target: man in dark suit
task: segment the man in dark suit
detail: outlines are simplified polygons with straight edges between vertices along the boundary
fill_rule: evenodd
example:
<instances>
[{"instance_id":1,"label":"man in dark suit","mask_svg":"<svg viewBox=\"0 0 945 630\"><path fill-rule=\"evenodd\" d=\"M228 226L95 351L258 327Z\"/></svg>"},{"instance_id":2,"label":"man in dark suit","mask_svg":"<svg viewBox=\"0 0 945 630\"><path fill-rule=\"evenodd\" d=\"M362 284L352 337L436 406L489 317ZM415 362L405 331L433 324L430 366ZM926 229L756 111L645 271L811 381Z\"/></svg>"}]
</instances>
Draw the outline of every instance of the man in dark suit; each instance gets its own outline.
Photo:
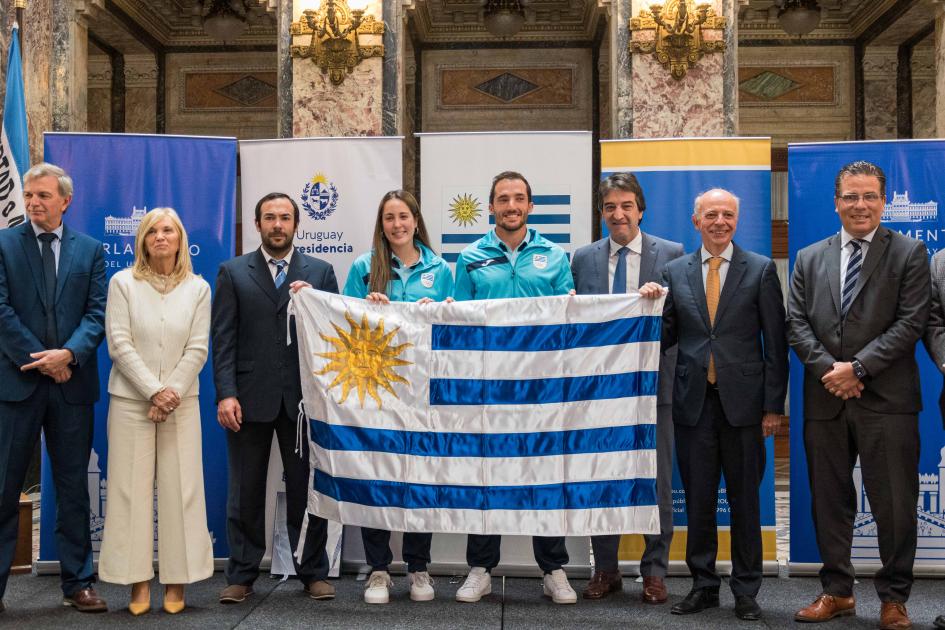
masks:
<instances>
[{"instance_id":1,"label":"man in dark suit","mask_svg":"<svg viewBox=\"0 0 945 630\"><path fill-rule=\"evenodd\" d=\"M761 586L763 566L759 490L765 467L764 437L775 434L783 414L788 378L788 368L782 291L773 260L740 248L731 241L737 228L739 200L727 190L713 189L696 198L693 223L701 235L702 247L692 254L667 263L662 282L670 288L664 308L663 347L678 344L672 410L679 468L685 492L688 523L687 564L693 577L693 588L684 600L671 608L674 614L692 614L719 605L720 578L715 569L717 550L717 498L720 475L724 474L731 517L731 549L732 567L730 586L735 597L735 615L744 620L759 620L762 613L755 599Z\"/></svg>"},{"instance_id":2,"label":"man in dark suit","mask_svg":"<svg viewBox=\"0 0 945 630\"><path fill-rule=\"evenodd\" d=\"M639 229L646 207L643 191L636 177L631 173L614 173L600 183L601 214L610 236L579 249L574 253L571 266L577 294L627 293L640 290L651 283L659 295L659 283L665 263L684 255L683 245L646 234ZM645 547L640 563L640 572L644 581L642 599L645 603L661 604L667 601L667 591L664 579L667 575L669 550L673 535L672 498L673 435L671 400L676 351L672 347L661 355L657 415L657 491L659 504L660 534L644 535ZM595 565L594 575L582 593L585 599L599 599L622 589L622 579L618 565L618 551L620 535L601 535L592 537Z\"/></svg>"},{"instance_id":3,"label":"man in dark suit","mask_svg":"<svg viewBox=\"0 0 945 630\"><path fill-rule=\"evenodd\" d=\"M918 425L921 397L915 346L924 332L929 313L930 279L925 244L880 226L886 197L884 172L869 162L854 162L843 167L835 180L835 207L842 225L840 233L800 250L796 258L788 304L788 323L791 346L804 365L804 439L810 480L814 525L823 566L821 570L822 594L794 617L799 621L821 621L855 612L851 550L853 522L859 506L851 475L858 456L877 531L882 566L873 580L882 603L881 628L911 628L905 605L912 585L916 544L919 442Z\"/></svg>"},{"instance_id":4,"label":"man in dark suit","mask_svg":"<svg viewBox=\"0 0 945 630\"><path fill-rule=\"evenodd\" d=\"M262 242L261 248L220 265L212 309L213 362L219 423L227 430L228 472L227 536L231 554L225 572L227 583L220 596L221 603L243 602L252 590L266 546L265 529L266 480L272 435L276 433L285 473L288 536L292 550L297 548L308 499L309 457L307 440L303 440L300 454L296 454L296 420L302 396L297 341L293 322L290 345L286 344L286 322L290 283L301 281L317 289L337 293L338 285L331 265L294 249L292 243L299 219L299 210L295 201L283 193L270 193L257 202L254 219ZM333 599L334 587L326 581L329 565L326 549L327 522L323 519L310 515L301 556L293 559L297 576L312 599Z\"/></svg>"},{"instance_id":5,"label":"man in dark suit","mask_svg":"<svg viewBox=\"0 0 945 630\"><path fill-rule=\"evenodd\" d=\"M940 250L932 258L930 266L932 288L930 312L927 328L923 340L927 351L939 370L945 374L945 250ZM943 385L939 400L940 413L943 421L943 428L945 428L945 385ZM940 630L945 630L945 615L940 615L934 621L933 626Z\"/></svg>"},{"instance_id":6,"label":"man in dark suit","mask_svg":"<svg viewBox=\"0 0 945 630\"><path fill-rule=\"evenodd\" d=\"M106 611L106 604L92 587L94 580L90 534L90 512L87 471L93 436L93 404L100 398L96 351L104 335L104 310L106 298L105 264L101 243L64 225L61 220L72 199L72 180L61 168L44 162L31 168L24 176L24 196L29 222L0 233L0 402L0 608L16 546L19 495L41 429L52 466L56 497L56 533L64 604L85 612Z\"/></svg>"}]
</instances>

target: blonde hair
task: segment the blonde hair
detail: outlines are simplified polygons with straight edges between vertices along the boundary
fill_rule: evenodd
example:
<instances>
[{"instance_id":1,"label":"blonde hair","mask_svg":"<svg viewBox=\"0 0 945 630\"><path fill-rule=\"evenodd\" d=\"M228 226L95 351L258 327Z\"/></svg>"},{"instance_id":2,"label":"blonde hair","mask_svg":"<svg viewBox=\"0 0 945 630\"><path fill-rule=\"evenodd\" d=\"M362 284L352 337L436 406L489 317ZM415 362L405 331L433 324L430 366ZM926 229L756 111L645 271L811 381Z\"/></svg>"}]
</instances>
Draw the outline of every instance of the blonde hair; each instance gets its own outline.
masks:
<instances>
[{"instance_id":1,"label":"blonde hair","mask_svg":"<svg viewBox=\"0 0 945 630\"><path fill-rule=\"evenodd\" d=\"M176 282L181 282L193 273L187 234L179 217L175 210L169 207L159 207L151 210L143 218L138 228L135 240L135 258L132 270L135 279L145 279L156 274L150 266L145 245L145 237L155 224L167 217L177 230L179 238L179 248L174 267L169 277Z\"/></svg>"}]
</instances>

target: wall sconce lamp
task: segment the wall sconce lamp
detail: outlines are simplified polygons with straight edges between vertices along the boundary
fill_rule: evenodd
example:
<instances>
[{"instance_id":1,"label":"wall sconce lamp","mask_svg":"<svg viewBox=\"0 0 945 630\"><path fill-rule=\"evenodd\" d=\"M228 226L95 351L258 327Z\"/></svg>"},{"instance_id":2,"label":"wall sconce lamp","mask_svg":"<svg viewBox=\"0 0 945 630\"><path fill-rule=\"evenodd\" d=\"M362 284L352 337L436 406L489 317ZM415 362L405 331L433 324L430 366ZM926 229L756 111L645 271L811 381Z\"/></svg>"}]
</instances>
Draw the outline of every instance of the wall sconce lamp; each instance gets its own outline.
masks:
<instances>
[{"instance_id":1,"label":"wall sconce lamp","mask_svg":"<svg viewBox=\"0 0 945 630\"><path fill-rule=\"evenodd\" d=\"M304 10L300 21L291 23L292 36L311 34L310 45L292 45L293 57L310 58L325 73L333 84L340 85L344 80L363 59L384 56L384 45L361 45L360 35L384 35L384 23L371 15L365 15L364 9L352 9L346 0L323 0L318 10Z\"/></svg>"},{"instance_id":2,"label":"wall sconce lamp","mask_svg":"<svg viewBox=\"0 0 945 630\"><path fill-rule=\"evenodd\" d=\"M628 26L631 35L628 46L631 53L653 54L660 63L669 69L675 79L680 80L685 76L689 67L693 65L706 53L723 51L726 47L723 40L704 41L702 29L725 29L725 19L717 15L709 4L696 5L694 0L668 0L662 5L652 3L648 9L641 9L639 16L631 19ZM633 39L633 32L654 31L653 40Z\"/></svg>"}]
</instances>

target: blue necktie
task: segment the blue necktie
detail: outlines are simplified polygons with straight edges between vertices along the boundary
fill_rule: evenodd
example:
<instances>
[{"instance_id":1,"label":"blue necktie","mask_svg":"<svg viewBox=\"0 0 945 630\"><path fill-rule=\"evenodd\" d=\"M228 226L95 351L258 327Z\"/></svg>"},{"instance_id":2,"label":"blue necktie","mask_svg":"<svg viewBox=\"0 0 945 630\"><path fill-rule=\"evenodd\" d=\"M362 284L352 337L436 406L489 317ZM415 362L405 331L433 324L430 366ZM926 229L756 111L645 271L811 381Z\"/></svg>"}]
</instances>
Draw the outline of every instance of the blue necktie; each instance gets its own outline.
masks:
<instances>
[{"instance_id":1,"label":"blue necktie","mask_svg":"<svg viewBox=\"0 0 945 630\"><path fill-rule=\"evenodd\" d=\"M841 314L844 319L852 302L852 299L862 265L863 259L860 239L854 239L849 242L852 250L848 263L843 288L841 303Z\"/></svg>"},{"instance_id":2,"label":"blue necktie","mask_svg":"<svg viewBox=\"0 0 945 630\"><path fill-rule=\"evenodd\" d=\"M627 256L630 250L625 246L617 250L618 257L613 279L612 294L623 294L627 292Z\"/></svg>"},{"instance_id":3,"label":"blue necktie","mask_svg":"<svg viewBox=\"0 0 945 630\"><path fill-rule=\"evenodd\" d=\"M58 237L53 233L42 233L37 236L41 243L45 295L47 312L46 323L45 344L48 349L58 347L57 323L55 309L55 301L57 277L55 254L52 249L52 243Z\"/></svg>"},{"instance_id":4,"label":"blue necktie","mask_svg":"<svg viewBox=\"0 0 945 630\"><path fill-rule=\"evenodd\" d=\"M283 285L286 279L287 274L286 270L288 263L284 260L275 261L274 259L270 261L277 267L277 272L274 279L276 289L279 289Z\"/></svg>"}]
</instances>

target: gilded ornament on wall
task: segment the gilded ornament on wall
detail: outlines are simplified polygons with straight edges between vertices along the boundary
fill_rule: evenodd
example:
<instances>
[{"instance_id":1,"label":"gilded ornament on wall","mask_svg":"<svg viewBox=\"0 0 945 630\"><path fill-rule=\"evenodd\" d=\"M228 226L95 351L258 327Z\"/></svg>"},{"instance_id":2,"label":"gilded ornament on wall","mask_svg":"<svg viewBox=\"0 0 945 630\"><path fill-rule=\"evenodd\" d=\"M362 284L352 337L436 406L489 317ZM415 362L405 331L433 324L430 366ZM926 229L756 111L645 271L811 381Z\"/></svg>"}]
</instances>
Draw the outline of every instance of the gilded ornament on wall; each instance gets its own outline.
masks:
<instances>
[{"instance_id":1,"label":"gilded ornament on wall","mask_svg":"<svg viewBox=\"0 0 945 630\"><path fill-rule=\"evenodd\" d=\"M631 18L628 28L632 34L628 45L631 52L653 54L661 64L668 68L675 79L682 79L686 74L690 66L694 65L705 53L718 52L725 50L724 40L714 40L706 41L703 36L703 29L725 30L725 19L717 14L709 4L696 5L695 0L668 0L664 5L652 4L649 9L642 9L638 17ZM654 31L655 35L652 40L633 39L633 32Z\"/></svg>"}]
</instances>

